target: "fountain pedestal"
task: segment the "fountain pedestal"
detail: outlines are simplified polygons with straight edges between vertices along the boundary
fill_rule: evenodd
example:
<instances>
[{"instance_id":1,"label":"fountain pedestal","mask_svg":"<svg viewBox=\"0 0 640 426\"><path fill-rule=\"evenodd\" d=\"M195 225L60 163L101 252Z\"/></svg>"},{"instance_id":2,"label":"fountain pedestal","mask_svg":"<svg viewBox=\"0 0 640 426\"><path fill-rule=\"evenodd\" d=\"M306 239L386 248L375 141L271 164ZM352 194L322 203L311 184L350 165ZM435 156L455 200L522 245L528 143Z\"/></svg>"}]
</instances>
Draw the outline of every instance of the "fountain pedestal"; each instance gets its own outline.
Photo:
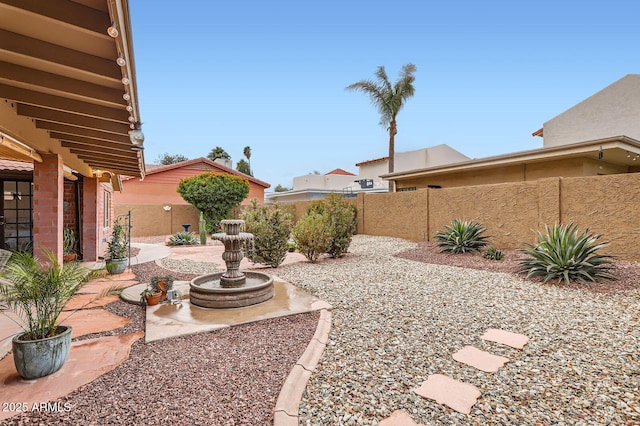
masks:
<instances>
[{"instance_id":1,"label":"fountain pedestal","mask_svg":"<svg viewBox=\"0 0 640 426\"><path fill-rule=\"evenodd\" d=\"M240 263L244 256L242 249L243 242L253 240L253 234L240 232L240 226L245 222L241 220L222 220L221 224L224 232L213 234L212 239L221 241L225 247L225 251L222 256L227 268L226 272L203 275L192 279L190 286L190 302L195 305L208 308L227 308L248 306L266 301L274 296L273 278L268 275L260 272L244 272L239 269Z\"/></svg>"}]
</instances>

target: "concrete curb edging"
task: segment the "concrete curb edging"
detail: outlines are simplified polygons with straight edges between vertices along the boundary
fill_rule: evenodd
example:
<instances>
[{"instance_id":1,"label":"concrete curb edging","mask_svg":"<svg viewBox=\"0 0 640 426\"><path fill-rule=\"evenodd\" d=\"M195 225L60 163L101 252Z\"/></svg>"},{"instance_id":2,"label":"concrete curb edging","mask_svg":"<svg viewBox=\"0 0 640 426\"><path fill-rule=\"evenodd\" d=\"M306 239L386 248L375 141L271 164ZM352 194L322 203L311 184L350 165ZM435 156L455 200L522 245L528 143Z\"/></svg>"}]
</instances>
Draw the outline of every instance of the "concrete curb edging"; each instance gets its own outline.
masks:
<instances>
[{"instance_id":1,"label":"concrete curb edging","mask_svg":"<svg viewBox=\"0 0 640 426\"><path fill-rule=\"evenodd\" d=\"M317 365L327 344L329 335L331 329L332 317L331 311L322 308L316 331L305 351L295 364L283 385L275 405L274 414L274 426L298 426L298 410L304 391L313 371Z\"/></svg>"}]
</instances>

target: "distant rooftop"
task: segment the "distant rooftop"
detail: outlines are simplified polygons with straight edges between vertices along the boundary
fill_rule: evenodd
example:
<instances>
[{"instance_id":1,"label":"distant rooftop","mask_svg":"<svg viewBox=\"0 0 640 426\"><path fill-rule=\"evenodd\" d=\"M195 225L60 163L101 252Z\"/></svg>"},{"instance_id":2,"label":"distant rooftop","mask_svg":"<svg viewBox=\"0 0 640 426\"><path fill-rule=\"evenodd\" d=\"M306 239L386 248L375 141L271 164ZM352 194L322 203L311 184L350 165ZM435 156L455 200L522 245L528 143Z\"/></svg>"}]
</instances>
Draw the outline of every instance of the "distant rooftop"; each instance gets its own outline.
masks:
<instances>
[{"instance_id":1,"label":"distant rooftop","mask_svg":"<svg viewBox=\"0 0 640 426\"><path fill-rule=\"evenodd\" d=\"M326 175L341 175L356 176L356 175L350 172L344 170L340 168L337 168L325 174Z\"/></svg>"}]
</instances>

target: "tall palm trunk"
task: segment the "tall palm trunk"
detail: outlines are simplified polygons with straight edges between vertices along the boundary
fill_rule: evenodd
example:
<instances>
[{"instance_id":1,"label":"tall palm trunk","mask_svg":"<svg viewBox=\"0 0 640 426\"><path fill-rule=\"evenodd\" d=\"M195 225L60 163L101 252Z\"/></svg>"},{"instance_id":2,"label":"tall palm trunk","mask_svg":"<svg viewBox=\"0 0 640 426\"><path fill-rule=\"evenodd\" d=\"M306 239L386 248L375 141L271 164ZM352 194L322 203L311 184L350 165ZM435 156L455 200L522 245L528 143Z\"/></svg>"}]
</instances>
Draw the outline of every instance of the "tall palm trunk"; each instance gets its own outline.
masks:
<instances>
[{"instance_id":1,"label":"tall palm trunk","mask_svg":"<svg viewBox=\"0 0 640 426\"><path fill-rule=\"evenodd\" d=\"M388 173L394 173L395 149L395 136L397 133L396 121L394 117L390 122L389 131L389 162ZM389 180L389 192L394 192L394 181Z\"/></svg>"}]
</instances>

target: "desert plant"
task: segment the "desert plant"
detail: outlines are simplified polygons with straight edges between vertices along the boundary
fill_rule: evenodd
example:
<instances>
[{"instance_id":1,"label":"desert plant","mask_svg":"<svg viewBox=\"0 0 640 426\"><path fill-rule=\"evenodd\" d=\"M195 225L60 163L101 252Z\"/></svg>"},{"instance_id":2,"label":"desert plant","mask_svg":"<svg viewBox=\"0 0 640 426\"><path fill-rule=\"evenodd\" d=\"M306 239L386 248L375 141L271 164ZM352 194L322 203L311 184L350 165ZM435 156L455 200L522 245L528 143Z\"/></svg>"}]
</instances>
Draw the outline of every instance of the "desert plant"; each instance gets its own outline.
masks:
<instances>
[{"instance_id":1,"label":"desert plant","mask_svg":"<svg viewBox=\"0 0 640 426\"><path fill-rule=\"evenodd\" d=\"M579 234L576 224L571 223L565 226L557 224L550 228L545 224L545 233L536 230L538 240L536 244L524 243L528 249L521 251L528 256L520 260L520 273L526 273L528 278L536 276L543 276L545 283L553 279L558 279L558 284L562 281L568 283L575 281L582 283L599 279L616 280L616 276L609 271L613 268L613 256L596 254L597 251L607 246L606 242L597 242L601 235L591 234L588 229Z\"/></svg>"},{"instance_id":2,"label":"desert plant","mask_svg":"<svg viewBox=\"0 0 640 426\"><path fill-rule=\"evenodd\" d=\"M180 231L170 237L167 243L168 245L172 246L195 245L199 243L197 238L194 233L182 231Z\"/></svg>"},{"instance_id":3,"label":"desert plant","mask_svg":"<svg viewBox=\"0 0 640 426\"><path fill-rule=\"evenodd\" d=\"M66 305L91 278L98 276L98 272L81 266L79 262L60 263L54 254L50 251L45 250L46 262L41 262L39 258L28 252L18 252L14 253L4 269L0 283L0 306L5 306L17 315L16 321L28 336L27 340L35 340L55 336L58 323L58 319ZM108 292L113 293L114 289L110 288Z\"/></svg>"},{"instance_id":4,"label":"desert plant","mask_svg":"<svg viewBox=\"0 0 640 426\"><path fill-rule=\"evenodd\" d=\"M495 247L495 246L492 245L488 246L484 254L483 255L484 258L492 260L501 260L503 257L503 252L499 250Z\"/></svg>"},{"instance_id":5,"label":"desert plant","mask_svg":"<svg viewBox=\"0 0 640 426\"><path fill-rule=\"evenodd\" d=\"M326 216L331 236L326 251L333 258L340 257L346 253L351 242L356 226L356 209L354 205L346 199L336 193L332 193L326 199L314 201L309 208L309 211L321 214Z\"/></svg>"},{"instance_id":6,"label":"desert plant","mask_svg":"<svg viewBox=\"0 0 640 426\"><path fill-rule=\"evenodd\" d=\"M206 229L209 234L214 233L218 226L219 222L229 216L233 208L238 206L247 196L249 192L249 184L246 179L235 175L212 172L209 172L187 178L183 178L178 185L177 192L187 201L203 213L206 220Z\"/></svg>"},{"instance_id":7,"label":"desert plant","mask_svg":"<svg viewBox=\"0 0 640 426\"><path fill-rule=\"evenodd\" d=\"M288 243L292 227L292 215L277 204L270 206L266 206L258 205L256 200L252 200L251 205L243 210L242 218L245 220L245 225L246 231L254 234L254 243L247 251L247 256L251 261L268 265L272 267L276 267L281 264L284 260L289 247Z\"/></svg>"},{"instance_id":8,"label":"desert plant","mask_svg":"<svg viewBox=\"0 0 640 426\"><path fill-rule=\"evenodd\" d=\"M471 221L463 221L459 219L455 219L451 225L445 225L445 231L438 231L435 237L441 252L450 252L455 254L478 251L487 244L486 239L489 237L482 235L487 231L481 224Z\"/></svg>"},{"instance_id":9,"label":"desert plant","mask_svg":"<svg viewBox=\"0 0 640 426\"><path fill-rule=\"evenodd\" d=\"M321 254L326 252L331 239L331 233L328 221L327 216L313 212L307 212L296 224L293 229L292 234L298 250L308 258L310 262L315 263L318 258Z\"/></svg>"}]
</instances>

